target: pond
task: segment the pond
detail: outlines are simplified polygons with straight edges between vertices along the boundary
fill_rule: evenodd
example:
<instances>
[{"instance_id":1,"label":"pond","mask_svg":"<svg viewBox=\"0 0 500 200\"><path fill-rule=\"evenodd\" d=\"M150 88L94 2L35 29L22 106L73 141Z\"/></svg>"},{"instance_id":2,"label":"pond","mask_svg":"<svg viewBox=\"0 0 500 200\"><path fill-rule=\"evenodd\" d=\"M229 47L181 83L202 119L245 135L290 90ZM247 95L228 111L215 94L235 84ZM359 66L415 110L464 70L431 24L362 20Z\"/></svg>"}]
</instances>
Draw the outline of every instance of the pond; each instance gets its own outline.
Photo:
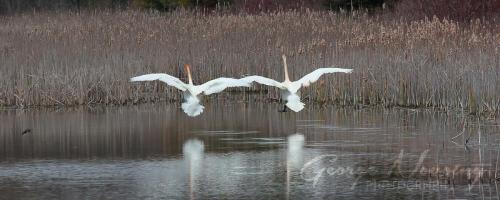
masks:
<instances>
[{"instance_id":1,"label":"pond","mask_svg":"<svg viewBox=\"0 0 500 200\"><path fill-rule=\"evenodd\" d=\"M344 108L309 104L301 113L277 112L282 107L276 103L220 102L206 102L204 113L196 118L187 117L176 103L161 103L122 107L85 107L58 109L0 110L0 199L229 199L313 199L336 198L350 199L369 198L415 199L442 198L498 198L497 171L497 159L499 155L499 122L494 119L476 119L455 113L428 110L368 108L364 109Z\"/></svg>"}]
</instances>

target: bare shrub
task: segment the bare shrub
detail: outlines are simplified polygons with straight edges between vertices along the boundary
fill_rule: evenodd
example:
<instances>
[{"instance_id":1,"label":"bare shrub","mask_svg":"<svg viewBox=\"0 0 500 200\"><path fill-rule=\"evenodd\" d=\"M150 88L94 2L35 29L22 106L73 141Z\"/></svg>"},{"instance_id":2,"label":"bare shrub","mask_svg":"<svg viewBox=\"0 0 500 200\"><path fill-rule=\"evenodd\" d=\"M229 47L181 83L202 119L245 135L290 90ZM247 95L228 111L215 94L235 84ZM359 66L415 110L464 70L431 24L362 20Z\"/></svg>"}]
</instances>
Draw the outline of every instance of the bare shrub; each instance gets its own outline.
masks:
<instances>
[{"instance_id":1,"label":"bare shrub","mask_svg":"<svg viewBox=\"0 0 500 200\"><path fill-rule=\"evenodd\" d=\"M446 18L450 20L461 21L468 21L474 19L483 17L488 18L498 17L500 10L500 0L401 0L396 4L395 12L400 16L410 19L422 19L426 17L431 17L435 16L439 18Z\"/></svg>"}]
</instances>

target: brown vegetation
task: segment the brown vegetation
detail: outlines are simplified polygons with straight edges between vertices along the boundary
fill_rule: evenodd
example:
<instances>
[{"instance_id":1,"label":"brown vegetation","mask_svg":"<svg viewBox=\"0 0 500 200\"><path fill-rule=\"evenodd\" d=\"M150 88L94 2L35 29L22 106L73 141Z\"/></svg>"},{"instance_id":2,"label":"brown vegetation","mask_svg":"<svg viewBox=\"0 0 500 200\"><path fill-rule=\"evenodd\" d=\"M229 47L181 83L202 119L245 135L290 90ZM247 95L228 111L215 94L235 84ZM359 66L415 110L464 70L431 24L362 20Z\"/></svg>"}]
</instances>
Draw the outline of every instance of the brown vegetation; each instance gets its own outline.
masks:
<instances>
[{"instance_id":1,"label":"brown vegetation","mask_svg":"<svg viewBox=\"0 0 500 200\"><path fill-rule=\"evenodd\" d=\"M329 75L322 78L318 83L303 91L303 99L342 105L374 105L466 109L473 113L497 112L500 108L500 24L495 21L474 21L465 25L436 18L410 22L373 18L365 16L348 17L329 12L296 12L292 11L253 15L214 14L206 15L183 11L161 14L150 12L125 11L113 13L106 12L45 14L41 13L0 17L0 105L21 107L32 106L96 104L124 104L145 101L174 100L179 98L179 92L160 83L131 84L127 81L132 76L154 72L162 72L185 78L180 67L185 63L192 64L196 84L219 76L238 77L244 74L256 74L278 79L283 78L281 55L286 53L293 78L297 78L319 67L334 66L356 69L351 75ZM256 97L262 99L279 96L277 90L271 89ZM255 90L267 88L256 85Z\"/></svg>"}]
</instances>

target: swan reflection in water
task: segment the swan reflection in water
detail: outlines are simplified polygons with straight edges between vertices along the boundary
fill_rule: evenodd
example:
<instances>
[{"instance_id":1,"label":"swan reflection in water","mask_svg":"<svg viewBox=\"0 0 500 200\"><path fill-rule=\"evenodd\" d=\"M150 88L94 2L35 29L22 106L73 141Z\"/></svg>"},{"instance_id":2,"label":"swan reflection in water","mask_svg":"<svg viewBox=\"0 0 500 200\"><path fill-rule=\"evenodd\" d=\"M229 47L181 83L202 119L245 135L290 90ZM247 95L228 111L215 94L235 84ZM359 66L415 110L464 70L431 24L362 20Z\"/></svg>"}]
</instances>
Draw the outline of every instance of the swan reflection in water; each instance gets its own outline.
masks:
<instances>
[{"instance_id":1,"label":"swan reflection in water","mask_svg":"<svg viewBox=\"0 0 500 200\"><path fill-rule=\"evenodd\" d=\"M305 138L302 134L295 134L290 136L289 135L287 142L287 148L286 179L286 196L289 200L291 172L295 171L299 171L303 164L303 150Z\"/></svg>"},{"instance_id":2,"label":"swan reflection in water","mask_svg":"<svg viewBox=\"0 0 500 200\"><path fill-rule=\"evenodd\" d=\"M196 192L196 177L199 177L200 173L200 171L203 159L204 150L204 146L203 142L197 139L191 139L187 141L186 141L183 146L183 153L184 159L186 163L188 171L188 175L189 179L188 181L189 185L189 191L190 199L195 199L194 192L195 190Z\"/></svg>"}]
</instances>

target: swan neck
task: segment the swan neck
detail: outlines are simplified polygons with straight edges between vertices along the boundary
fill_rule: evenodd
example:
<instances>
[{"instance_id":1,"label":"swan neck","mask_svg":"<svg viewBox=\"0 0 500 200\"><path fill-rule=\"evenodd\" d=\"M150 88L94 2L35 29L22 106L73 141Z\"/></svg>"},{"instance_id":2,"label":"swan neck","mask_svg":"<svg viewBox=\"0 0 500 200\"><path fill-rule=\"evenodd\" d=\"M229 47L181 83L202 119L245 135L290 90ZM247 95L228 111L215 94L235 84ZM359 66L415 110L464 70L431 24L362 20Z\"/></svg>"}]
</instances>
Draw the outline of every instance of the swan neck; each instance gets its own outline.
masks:
<instances>
[{"instance_id":1,"label":"swan neck","mask_svg":"<svg viewBox=\"0 0 500 200\"><path fill-rule=\"evenodd\" d=\"M284 67L285 78L285 82L289 82L290 81L288 73L286 58L286 56L284 55L282 55Z\"/></svg>"},{"instance_id":2,"label":"swan neck","mask_svg":"<svg viewBox=\"0 0 500 200\"><path fill-rule=\"evenodd\" d=\"M187 72L189 84L192 85L193 85L192 77L189 65L185 65L185 68Z\"/></svg>"},{"instance_id":3,"label":"swan neck","mask_svg":"<svg viewBox=\"0 0 500 200\"><path fill-rule=\"evenodd\" d=\"M193 83L191 73L188 69L188 74L189 84L192 85L193 85Z\"/></svg>"}]
</instances>

